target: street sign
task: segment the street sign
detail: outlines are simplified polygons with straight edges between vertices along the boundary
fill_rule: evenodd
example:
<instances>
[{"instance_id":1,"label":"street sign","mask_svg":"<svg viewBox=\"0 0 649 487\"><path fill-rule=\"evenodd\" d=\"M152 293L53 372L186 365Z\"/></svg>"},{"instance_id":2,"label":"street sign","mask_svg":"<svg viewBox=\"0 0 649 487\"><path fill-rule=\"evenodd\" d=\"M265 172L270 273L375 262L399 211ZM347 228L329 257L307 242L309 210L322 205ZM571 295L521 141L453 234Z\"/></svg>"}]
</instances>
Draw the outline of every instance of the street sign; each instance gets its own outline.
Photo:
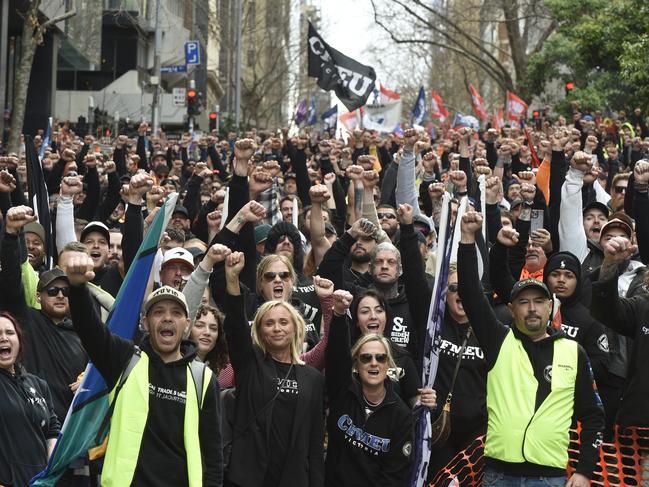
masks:
<instances>
[{"instance_id":1,"label":"street sign","mask_svg":"<svg viewBox=\"0 0 649 487\"><path fill-rule=\"evenodd\" d=\"M162 74L169 73L183 73L187 72L187 68L186 65L177 65L175 66L162 66L160 70Z\"/></svg>"},{"instance_id":2,"label":"street sign","mask_svg":"<svg viewBox=\"0 0 649 487\"><path fill-rule=\"evenodd\" d=\"M200 45L198 41L189 41L185 43L185 57L186 65L200 65Z\"/></svg>"},{"instance_id":3,"label":"street sign","mask_svg":"<svg viewBox=\"0 0 649 487\"><path fill-rule=\"evenodd\" d=\"M186 106L186 89L181 87L173 88L172 94L173 96L173 105L177 107L182 107Z\"/></svg>"}]
</instances>

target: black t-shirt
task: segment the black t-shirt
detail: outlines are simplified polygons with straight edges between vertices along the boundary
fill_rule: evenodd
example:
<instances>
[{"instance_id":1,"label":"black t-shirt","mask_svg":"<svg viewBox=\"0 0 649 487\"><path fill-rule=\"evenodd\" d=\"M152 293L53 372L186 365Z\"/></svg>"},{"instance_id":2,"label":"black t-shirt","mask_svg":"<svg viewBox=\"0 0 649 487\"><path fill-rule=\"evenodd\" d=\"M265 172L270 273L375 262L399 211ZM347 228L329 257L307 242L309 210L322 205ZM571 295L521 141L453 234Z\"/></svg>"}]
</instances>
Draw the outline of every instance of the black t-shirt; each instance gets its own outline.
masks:
<instances>
[{"instance_id":1,"label":"black t-shirt","mask_svg":"<svg viewBox=\"0 0 649 487\"><path fill-rule=\"evenodd\" d=\"M295 365L274 361L277 374L277 396L273 405L269 441L269 461L264 482L264 487L274 487L279 484L288 452L292 431L292 426L299 394Z\"/></svg>"}]
</instances>

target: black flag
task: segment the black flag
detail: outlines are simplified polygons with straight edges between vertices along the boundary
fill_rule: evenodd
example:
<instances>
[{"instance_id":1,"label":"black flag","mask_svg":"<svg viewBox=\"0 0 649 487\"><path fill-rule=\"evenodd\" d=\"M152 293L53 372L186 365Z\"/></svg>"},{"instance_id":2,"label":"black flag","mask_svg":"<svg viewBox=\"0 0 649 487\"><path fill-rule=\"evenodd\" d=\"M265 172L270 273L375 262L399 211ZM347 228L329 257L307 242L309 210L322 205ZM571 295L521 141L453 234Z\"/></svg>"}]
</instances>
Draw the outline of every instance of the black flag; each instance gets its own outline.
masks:
<instances>
[{"instance_id":1,"label":"black flag","mask_svg":"<svg viewBox=\"0 0 649 487\"><path fill-rule=\"evenodd\" d=\"M54 252L54 247L52 237L51 223L48 192L37 150L33 140L30 135L25 135L25 151L28 187L29 201L39 222L45 230L45 239L44 244L47 258L46 265L49 270L52 266L52 256Z\"/></svg>"},{"instance_id":2,"label":"black flag","mask_svg":"<svg viewBox=\"0 0 649 487\"><path fill-rule=\"evenodd\" d=\"M372 67L363 65L334 49L326 43L309 22L308 37L308 75L317 78L319 87L326 91L333 90L342 103L351 111L363 106L374 88L376 73Z\"/></svg>"}]
</instances>

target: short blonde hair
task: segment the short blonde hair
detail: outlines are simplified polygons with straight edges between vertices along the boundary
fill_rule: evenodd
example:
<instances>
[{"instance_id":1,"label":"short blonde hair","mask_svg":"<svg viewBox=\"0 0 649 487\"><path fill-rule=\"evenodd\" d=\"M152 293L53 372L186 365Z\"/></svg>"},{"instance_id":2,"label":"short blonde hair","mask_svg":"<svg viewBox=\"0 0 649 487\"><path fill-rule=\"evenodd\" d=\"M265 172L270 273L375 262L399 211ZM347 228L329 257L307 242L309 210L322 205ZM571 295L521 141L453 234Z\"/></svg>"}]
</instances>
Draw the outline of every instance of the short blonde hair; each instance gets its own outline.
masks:
<instances>
[{"instance_id":1,"label":"short blonde hair","mask_svg":"<svg viewBox=\"0 0 649 487\"><path fill-rule=\"evenodd\" d=\"M397 369L397 367L392 354L389 340L380 334L370 333L361 336L353 346L351 350L352 360L355 366L358 361L362 348L365 344L376 341L381 343L384 347L387 356L389 369ZM398 380L392 375L388 374L388 377L393 380Z\"/></svg>"},{"instance_id":2,"label":"short blonde hair","mask_svg":"<svg viewBox=\"0 0 649 487\"><path fill-rule=\"evenodd\" d=\"M304 319L296 309L289 303L283 301L273 300L264 303L259 307L253 320L252 329L252 342L257 346L266 354L267 352L266 346L261 337L260 328L265 314L276 307L281 306L285 308L291 316L295 328L295 332L290 346L291 364L304 364L300 357L305 334L306 327Z\"/></svg>"},{"instance_id":3,"label":"short blonde hair","mask_svg":"<svg viewBox=\"0 0 649 487\"><path fill-rule=\"evenodd\" d=\"M256 277L256 291L258 296L262 296L261 289L261 284L263 281L263 275L272 264L276 262L280 262L286 265L287 268L291 275L291 279L294 284L297 280L297 276L292 263L289 258L283 255L275 254L271 254L264 257L257 266ZM292 294L292 287L291 292Z\"/></svg>"}]
</instances>

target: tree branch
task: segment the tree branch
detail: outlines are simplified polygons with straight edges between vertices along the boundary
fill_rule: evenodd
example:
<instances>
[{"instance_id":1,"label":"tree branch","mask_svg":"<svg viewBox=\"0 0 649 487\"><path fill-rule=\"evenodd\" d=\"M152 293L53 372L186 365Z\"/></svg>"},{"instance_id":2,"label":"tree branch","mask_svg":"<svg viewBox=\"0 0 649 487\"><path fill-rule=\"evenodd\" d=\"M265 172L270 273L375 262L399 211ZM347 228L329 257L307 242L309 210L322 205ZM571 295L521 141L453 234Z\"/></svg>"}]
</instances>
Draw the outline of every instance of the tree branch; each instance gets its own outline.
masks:
<instances>
[{"instance_id":1,"label":"tree branch","mask_svg":"<svg viewBox=\"0 0 649 487\"><path fill-rule=\"evenodd\" d=\"M45 22L39 27L42 31L46 30L57 23L67 19L76 15L76 10L74 0L71 0L71 9L68 11Z\"/></svg>"}]
</instances>

